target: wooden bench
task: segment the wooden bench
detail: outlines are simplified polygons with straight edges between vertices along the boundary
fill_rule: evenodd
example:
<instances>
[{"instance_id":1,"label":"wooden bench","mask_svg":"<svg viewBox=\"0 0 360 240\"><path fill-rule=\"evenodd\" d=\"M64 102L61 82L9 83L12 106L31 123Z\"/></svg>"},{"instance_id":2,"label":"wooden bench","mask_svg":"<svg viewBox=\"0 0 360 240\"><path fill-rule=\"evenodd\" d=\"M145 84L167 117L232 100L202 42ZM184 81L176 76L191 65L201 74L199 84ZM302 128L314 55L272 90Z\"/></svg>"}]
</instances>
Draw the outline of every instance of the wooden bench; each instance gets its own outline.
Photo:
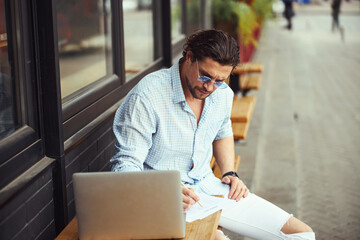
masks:
<instances>
[{"instance_id":1,"label":"wooden bench","mask_svg":"<svg viewBox=\"0 0 360 240\"><path fill-rule=\"evenodd\" d=\"M256 99L254 96L240 97L235 96L233 100L232 110L231 115L231 121L234 122L249 122L251 118L255 105Z\"/></svg>"},{"instance_id":2,"label":"wooden bench","mask_svg":"<svg viewBox=\"0 0 360 240\"><path fill-rule=\"evenodd\" d=\"M216 161L214 157L212 157L210 164L211 168L213 171L214 175L220 179L222 179L222 175L219 167L216 163ZM240 156L238 155L236 155L234 161L234 167L235 171L237 171L239 167L240 163Z\"/></svg>"},{"instance_id":3,"label":"wooden bench","mask_svg":"<svg viewBox=\"0 0 360 240\"><path fill-rule=\"evenodd\" d=\"M247 63L242 63L237 66L233 71L233 74L253 73L259 73L263 72L264 66L264 64L260 62L245 62Z\"/></svg>"},{"instance_id":4,"label":"wooden bench","mask_svg":"<svg viewBox=\"0 0 360 240\"><path fill-rule=\"evenodd\" d=\"M239 64L233 71L233 75L232 79L238 81L233 83L232 84L232 85L234 89L238 89L242 94L242 96L246 96L249 91L252 90L256 90L260 88L261 78L261 76L252 74L255 73L262 73L264 68L264 64L260 62L247 62L245 63ZM239 84L238 86L236 85Z\"/></svg>"},{"instance_id":5,"label":"wooden bench","mask_svg":"<svg viewBox=\"0 0 360 240\"><path fill-rule=\"evenodd\" d=\"M233 133L234 135L234 140L243 140L246 138L248 130L250 125L250 121L255 107L256 102L256 98L253 96L239 97L235 96L233 102L231 117Z\"/></svg>"},{"instance_id":6,"label":"wooden bench","mask_svg":"<svg viewBox=\"0 0 360 240\"><path fill-rule=\"evenodd\" d=\"M248 74L242 74L240 75L239 76L239 89L244 97L248 95L246 94L251 90L258 90L260 87L261 81L261 77L260 75Z\"/></svg>"},{"instance_id":7,"label":"wooden bench","mask_svg":"<svg viewBox=\"0 0 360 240\"><path fill-rule=\"evenodd\" d=\"M7 41L5 40L1 40L0 43L0 48L8 46L7 45Z\"/></svg>"},{"instance_id":8,"label":"wooden bench","mask_svg":"<svg viewBox=\"0 0 360 240\"><path fill-rule=\"evenodd\" d=\"M180 239L187 240L214 240L221 213L221 210L220 210L207 217L203 219L194 221L186 224L186 234L185 238ZM55 240L79 240L78 231L78 226L77 219L78 218L74 217L62 232L59 234Z\"/></svg>"},{"instance_id":9,"label":"wooden bench","mask_svg":"<svg viewBox=\"0 0 360 240\"><path fill-rule=\"evenodd\" d=\"M144 69L144 66L142 65L140 65L136 63L127 63L125 67L125 73L128 74L136 74L140 72Z\"/></svg>"},{"instance_id":10,"label":"wooden bench","mask_svg":"<svg viewBox=\"0 0 360 240\"><path fill-rule=\"evenodd\" d=\"M127 74L136 74L140 72L140 70L136 69L126 69L125 72Z\"/></svg>"},{"instance_id":11,"label":"wooden bench","mask_svg":"<svg viewBox=\"0 0 360 240\"><path fill-rule=\"evenodd\" d=\"M250 74L252 75L246 74L248 75L240 75L240 83L239 81L240 86L239 86L241 91L248 90L257 90L260 88L261 82L261 77L260 75L256 75Z\"/></svg>"},{"instance_id":12,"label":"wooden bench","mask_svg":"<svg viewBox=\"0 0 360 240\"><path fill-rule=\"evenodd\" d=\"M250 124L250 122L235 122L237 123L232 123L232 127L234 136L234 140L236 141L241 140L245 140L247 136L248 131Z\"/></svg>"}]
</instances>

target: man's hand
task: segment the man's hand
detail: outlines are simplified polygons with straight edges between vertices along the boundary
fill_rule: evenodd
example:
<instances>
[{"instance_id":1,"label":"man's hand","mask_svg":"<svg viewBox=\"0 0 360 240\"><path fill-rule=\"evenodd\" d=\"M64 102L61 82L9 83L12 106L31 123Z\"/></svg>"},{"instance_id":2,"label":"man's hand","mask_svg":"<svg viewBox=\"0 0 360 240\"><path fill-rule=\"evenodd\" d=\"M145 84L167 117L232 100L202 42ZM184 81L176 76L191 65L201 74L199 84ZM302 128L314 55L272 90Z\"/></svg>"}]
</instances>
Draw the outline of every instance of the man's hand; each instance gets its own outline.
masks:
<instances>
[{"instance_id":1,"label":"man's hand","mask_svg":"<svg viewBox=\"0 0 360 240\"><path fill-rule=\"evenodd\" d=\"M230 199L232 199L238 201L242 198L240 197L244 197L244 198L248 196L249 191L245 184L237 177L233 176L225 176L222 180L223 183L230 185L230 191L228 197Z\"/></svg>"},{"instance_id":2,"label":"man's hand","mask_svg":"<svg viewBox=\"0 0 360 240\"><path fill-rule=\"evenodd\" d=\"M186 210L192 206L194 204L200 200L198 196L196 194L192 188L188 188L184 185L182 185L183 204L183 209Z\"/></svg>"}]
</instances>

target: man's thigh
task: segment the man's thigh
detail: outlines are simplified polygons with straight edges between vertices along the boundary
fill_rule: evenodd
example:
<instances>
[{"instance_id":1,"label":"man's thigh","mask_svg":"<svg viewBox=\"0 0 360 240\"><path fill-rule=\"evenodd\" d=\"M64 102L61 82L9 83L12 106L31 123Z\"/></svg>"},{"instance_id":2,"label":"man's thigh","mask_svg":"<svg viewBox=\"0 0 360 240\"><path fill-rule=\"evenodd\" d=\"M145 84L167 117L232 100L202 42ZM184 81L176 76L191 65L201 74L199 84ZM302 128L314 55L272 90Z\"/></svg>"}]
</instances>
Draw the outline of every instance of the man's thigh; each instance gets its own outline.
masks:
<instances>
[{"instance_id":1,"label":"man's thigh","mask_svg":"<svg viewBox=\"0 0 360 240\"><path fill-rule=\"evenodd\" d=\"M292 215L266 200L254 194L250 194L245 198L241 199L235 206L228 209L223 210L220 220L219 225L229 230L245 236L252 237L258 239L272 239L281 236L281 230L283 226L289 219Z\"/></svg>"}]
</instances>

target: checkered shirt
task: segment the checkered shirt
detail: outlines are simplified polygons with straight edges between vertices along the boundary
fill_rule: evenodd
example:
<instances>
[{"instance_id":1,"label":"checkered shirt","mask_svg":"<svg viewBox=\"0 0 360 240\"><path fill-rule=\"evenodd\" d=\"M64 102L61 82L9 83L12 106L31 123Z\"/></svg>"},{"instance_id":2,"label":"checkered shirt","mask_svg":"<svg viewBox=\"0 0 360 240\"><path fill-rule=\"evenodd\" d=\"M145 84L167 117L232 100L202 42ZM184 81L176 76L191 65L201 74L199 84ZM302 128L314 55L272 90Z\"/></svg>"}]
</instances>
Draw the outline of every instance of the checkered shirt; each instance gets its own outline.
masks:
<instances>
[{"instance_id":1,"label":"checkered shirt","mask_svg":"<svg viewBox=\"0 0 360 240\"><path fill-rule=\"evenodd\" d=\"M230 118L233 96L232 90L228 87L226 89L216 90L205 99L205 103L199 124L195 116L185 99L180 79L179 66L178 61L170 68L157 71L146 76L130 91L117 111L114 119L113 130L117 139L115 146L116 152L110 161L112 171L172 170L179 170L183 182L197 191L209 194L227 194L229 189L228 185L222 184L220 180L214 176L209 164L213 154L212 142L233 135Z\"/></svg>"}]
</instances>

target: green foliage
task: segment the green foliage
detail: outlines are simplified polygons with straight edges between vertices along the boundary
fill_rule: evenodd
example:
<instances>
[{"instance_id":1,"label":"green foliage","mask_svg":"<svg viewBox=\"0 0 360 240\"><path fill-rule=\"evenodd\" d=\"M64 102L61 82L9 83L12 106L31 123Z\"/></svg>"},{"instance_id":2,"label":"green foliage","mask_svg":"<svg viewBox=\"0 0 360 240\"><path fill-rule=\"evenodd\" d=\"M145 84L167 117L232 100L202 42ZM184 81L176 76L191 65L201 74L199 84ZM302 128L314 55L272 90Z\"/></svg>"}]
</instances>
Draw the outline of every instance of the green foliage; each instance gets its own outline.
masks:
<instances>
[{"instance_id":1,"label":"green foliage","mask_svg":"<svg viewBox=\"0 0 360 240\"><path fill-rule=\"evenodd\" d=\"M259 21L262 22L271 16L272 16L272 7L274 0L255 0L255 1L252 6L253 9Z\"/></svg>"},{"instance_id":2,"label":"green foliage","mask_svg":"<svg viewBox=\"0 0 360 240\"><path fill-rule=\"evenodd\" d=\"M214 21L217 23L222 23L236 20L237 16L235 11L233 10L237 7L238 3L232 0L213 0L212 5L212 10Z\"/></svg>"},{"instance_id":3,"label":"green foliage","mask_svg":"<svg viewBox=\"0 0 360 240\"><path fill-rule=\"evenodd\" d=\"M250 1L249 5L244 2L233 0L212 0L212 12L215 25L222 23L234 26L234 31L241 39L242 43L246 45L251 44L255 45L258 43L254 38L253 33L254 29L258 27L265 19L271 16L272 10L272 6L273 0L260 0Z\"/></svg>"},{"instance_id":4,"label":"green foliage","mask_svg":"<svg viewBox=\"0 0 360 240\"><path fill-rule=\"evenodd\" d=\"M238 18L238 34L240 35L242 42L246 45L250 43L254 45L258 44L257 43L253 36L253 32L256 27L258 27L258 24L255 13L251 7L244 3L239 3L236 9L235 10L237 14Z\"/></svg>"},{"instance_id":5,"label":"green foliage","mask_svg":"<svg viewBox=\"0 0 360 240\"><path fill-rule=\"evenodd\" d=\"M201 2L200 0L190 0L192 1L187 1L187 5L186 3L187 9L187 15L188 21L193 22L195 21L196 22L200 20L200 16Z\"/></svg>"},{"instance_id":6,"label":"green foliage","mask_svg":"<svg viewBox=\"0 0 360 240\"><path fill-rule=\"evenodd\" d=\"M244 3L233 0L213 0L212 10L213 14L214 22L215 24L222 23L226 23L234 26L234 31L239 37L240 35L241 40L245 45L250 43L254 45L257 43L252 34L254 29L258 26L257 19L255 13L250 6Z\"/></svg>"}]
</instances>

